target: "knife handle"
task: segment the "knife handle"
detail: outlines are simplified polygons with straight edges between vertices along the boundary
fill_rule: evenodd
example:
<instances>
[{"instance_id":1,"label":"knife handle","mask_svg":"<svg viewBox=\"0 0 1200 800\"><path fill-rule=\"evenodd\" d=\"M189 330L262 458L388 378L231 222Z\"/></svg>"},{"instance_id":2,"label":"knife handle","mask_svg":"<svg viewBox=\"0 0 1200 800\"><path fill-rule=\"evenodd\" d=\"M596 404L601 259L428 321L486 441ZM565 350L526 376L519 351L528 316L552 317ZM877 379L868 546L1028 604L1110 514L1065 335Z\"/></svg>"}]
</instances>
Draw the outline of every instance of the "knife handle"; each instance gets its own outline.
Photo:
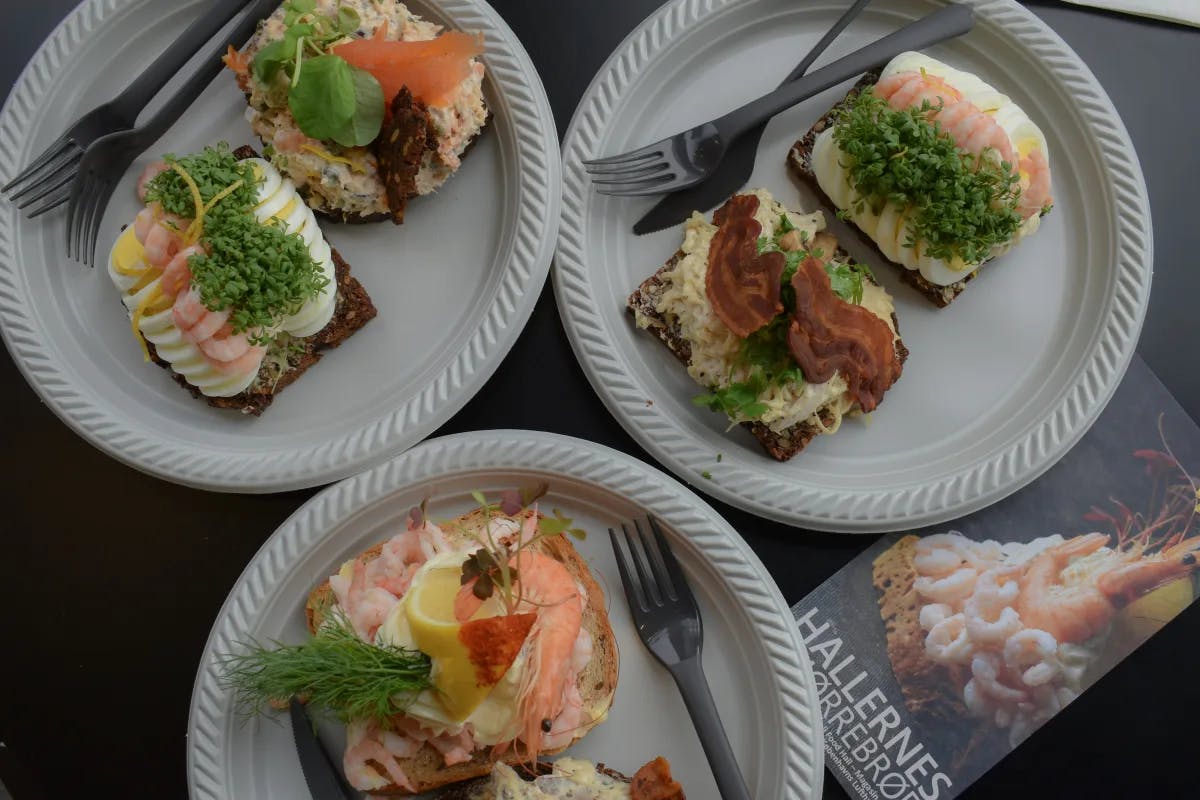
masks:
<instances>
[{"instance_id":1,"label":"knife handle","mask_svg":"<svg viewBox=\"0 0 1200 800\"><path fill-rule=\"evenodd\" d=\"M967 32L974 24L973 10L964 5L951 5L940 9L901 29L743 106L717 119L713 123L726 142L734 139L755 125L820 92L887 62L903 52L921 49Z\"/></svg>"},{"instance_id":2,"label":"knife handle","mask_svg":"<svg viewBox=\"0 0 1200 800\"><path fill-rule=\"evenodd\" d=\"M171 79L178 74L199 49L221 30L237 13L248 5L247 0L216 0L200 18L194 21L124 90L110 103L110 109L117 114L127 127L133 127L140 112Z\"/></svg>"}]
</instances>

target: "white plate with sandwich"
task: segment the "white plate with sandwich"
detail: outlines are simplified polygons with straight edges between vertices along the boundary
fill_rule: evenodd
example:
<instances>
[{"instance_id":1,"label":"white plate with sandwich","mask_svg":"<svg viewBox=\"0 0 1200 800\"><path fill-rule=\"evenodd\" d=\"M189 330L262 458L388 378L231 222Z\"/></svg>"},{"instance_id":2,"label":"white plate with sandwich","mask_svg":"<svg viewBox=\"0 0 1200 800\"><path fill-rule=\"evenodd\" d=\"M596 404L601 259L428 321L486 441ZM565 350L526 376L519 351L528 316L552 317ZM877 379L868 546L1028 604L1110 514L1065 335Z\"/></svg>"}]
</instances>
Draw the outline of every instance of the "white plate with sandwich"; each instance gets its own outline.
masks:
<instances>
[{"instance_id":1,"label":"white plate with sandwich","mask_svg":"<svg viewBox=\"0 0 1200 800\"><path fill-rule=\"evenodd\" d=\"M555 293L568 336L594 388L617 419L650 453L693 487L758 515L806 528L853 533L909 529L964 515L1000 499L1037 477L1073 445L1102 411L1131 358L1147 307L1153 258L1149 207L1137 157L1110 100L1078 57L1034 15L1008 0L974 3L976 27L964 36L893 60L880 71L814 96L768 122L752 177L735 199L673 228L637 237L630 228L659 199L600 196L580 162L623 153L719 115L773 89L842 13L844 4L798 6L776 0L707 3L676 0L652 14L612 53L579 105L564 142L564 211L555 260ZM813 68L872 42L944 4L930 0L879 0L865 8Z\"/></svg>"},{"instance_id":2,"label":"white plate with sandwich","mask_svg":"<svg viewBox=\"0 0 1200 800\"><path fill-rule=\"evenodd\" d=\"M550 263L560 198L557 134L541 81L517 38L484 0L436 0L404 4L396 0L291 0L280 7L169 131L133 165L115 190L100 227L95 270L83 269L64 254L65 207L30 222L9 203L0 213L0 330L16 364L49 407L86 440L129 466L180 484L217 491L272 492L326 484L385 460L424 438L461 408L497 368L531 314ZM0 176L13 176L89 106L114 95L206 7L158 0L87 0L54 31L21 76L0 115ZM349 118L321 93L344 79Z\"/></svg>"},{"instance_id":3,"label":"white plate with sandwich","mask_svg":"<svg viewBox=\"0 0 1200 800\"><path fill-rule=\"evenodd\" d=\"M295 798L307 792L285 717L264 704L295 690L286 677L294 653L327 654L352 641L349 657L311 663L355 663L363 651L378 664L387 647L402 677L426 681L386 691L382 722L353 705L348 726L326 715L319 734L353 786L372 791L429 789L478 776L490 778L491 760L516 762L532 754L604 764L628 776L661 755L688 797L716 797L715 785L697 735L672 679L641 644L630 617L606 530L650 513L659 520L699 602L705 631L703 663L717 706L751 794L756 797L817 798L823 785L821 724L811 666L784 600L760 561L723 519L695 495L661 472L616 451L569 437L525 431L490 431L432 439L380 466L331 486L307 502L266 541L232 589L212 628L196 677L188 729L188 787L193 800ZM329 691L310 690L309 702L345 712ZM512 574L496 571L506 558L480 558L508 542ZM332 667L320 674L340 688ZM560 762L577 773L582 762ZM494 671L481 679L480 664Z\"/></svg>"}]
</instances>

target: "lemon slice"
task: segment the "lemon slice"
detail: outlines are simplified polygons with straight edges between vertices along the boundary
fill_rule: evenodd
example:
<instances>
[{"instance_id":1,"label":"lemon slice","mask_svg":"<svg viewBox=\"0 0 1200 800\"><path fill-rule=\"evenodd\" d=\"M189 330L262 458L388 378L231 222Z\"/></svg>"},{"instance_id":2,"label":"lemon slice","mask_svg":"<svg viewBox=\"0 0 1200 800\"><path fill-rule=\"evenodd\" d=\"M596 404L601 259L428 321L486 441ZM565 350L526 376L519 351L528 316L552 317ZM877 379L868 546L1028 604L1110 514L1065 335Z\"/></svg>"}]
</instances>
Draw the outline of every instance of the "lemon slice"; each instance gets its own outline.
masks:
<instances>
[{"instance_id":1,"label":"lemon slice","mask_svg":"<svg viewBox=\"0 0 1200 800\"><path fill-rule=\"evenodd\" d=\"M477 665L472 662L469 649L460 639L461 625L454 616L454 601L461 587L461 568L441 568L429 570L414 583L406 598L406 612L413 640L418 649L430 656L432 661L431 680L439 699L454 720L463 722L494 689L494 682L481 682ZM494 617L500 609L498 597L486 602L471 619Z\"/></svg>"}]
</instances>

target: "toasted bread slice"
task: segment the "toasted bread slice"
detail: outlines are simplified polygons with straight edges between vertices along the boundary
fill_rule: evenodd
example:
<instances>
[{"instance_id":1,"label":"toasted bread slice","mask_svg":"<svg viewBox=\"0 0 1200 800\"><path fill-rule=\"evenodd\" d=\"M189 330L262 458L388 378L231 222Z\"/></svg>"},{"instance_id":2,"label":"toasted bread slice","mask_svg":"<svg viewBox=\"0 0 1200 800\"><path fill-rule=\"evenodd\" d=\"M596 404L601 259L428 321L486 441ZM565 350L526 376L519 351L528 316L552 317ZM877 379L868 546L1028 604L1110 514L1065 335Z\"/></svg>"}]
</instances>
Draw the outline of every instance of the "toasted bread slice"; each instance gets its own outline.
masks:
<instances>
[{"instance_id":1,"label":"toasted bread slice","mask_svg":"<svg viewBox=\"0 0 1200 800\"><path fill-rule=\"evenodd\" d=\"M561 562L584 589L585 603L582 626L592 636L594 654L579 676L577 683L584 708L595 713L592 724L583 727L567 746L582 738L593 727L605 718L616 688L619 662L616 640L609 622L604 593L585 562L566 537L561 534L540 540L534 547ZM470 761L445 767L443 756L427 742L414 757L398 759L402 768L420 793L446 785L490 774L494 759L489 758L491 747L477 750ZM440 526L452 544L464 546L475 541L473 533L483 529L485 518L482 510L476 510ZM310 632L316 632L328 610L336 601L332 588L327 580L311 591L306 604L306 617ZM393 783L381 789L373 790L372 794L410 794ZM358 556L369 561L379 556L384 543L379 543ZM513 747L500 760L510 764L517 764L522 760ZM541 755L554 755L564 748L545 751ZM379 774L386 774L380 765Z\"/></svg>"},{"instance_id":2,"label":"toasted bread slice","mask_svg":"<svg viewBox=\"0 0 1200 800\"><path fill-rule=\"evenodd\" d=\"M656 309L660 298L667 285L665 277L685 255L682 250L676 252L659 270L643 282L627 301L627 309L645 329L661 341L685 367L691 362L691 346L684 336L677 322L668 319ZM810 421L800 422L778 433L762 422L745 422L739 423L756 438L771 457L779 461L787 461L803 449L818 435L827 431L835 422L833 413L827 408L817 412L823 425L819 426ZM898 337L895 342L896 356L902 366L909 353ZM839 246L834 259L849 261L849 256ZM898 331L898 322L893 314L893 326Z\"/></svg>"}]
</instances>

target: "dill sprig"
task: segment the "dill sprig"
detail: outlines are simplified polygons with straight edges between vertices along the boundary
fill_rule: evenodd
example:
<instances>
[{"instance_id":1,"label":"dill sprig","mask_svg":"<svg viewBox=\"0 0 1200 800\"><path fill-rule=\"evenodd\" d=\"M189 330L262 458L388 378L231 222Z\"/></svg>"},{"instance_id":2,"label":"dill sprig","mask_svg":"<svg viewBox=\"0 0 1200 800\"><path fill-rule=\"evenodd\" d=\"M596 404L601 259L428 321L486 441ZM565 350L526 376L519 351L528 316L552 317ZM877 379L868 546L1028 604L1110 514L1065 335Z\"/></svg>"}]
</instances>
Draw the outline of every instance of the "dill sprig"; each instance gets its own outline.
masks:
<instances>
[{"instance_id":1,"label":"dill sprig","mask_svg":"<svg viewBox=\"0 0 1200 800\"><path fill-rule=\"evenodd\" d=\"M859 195L854 211L869 207L877 214L889 202L899 207L914 209L907 222L910 235L903 245L911 248L920 240L925 255L948 261L958 257L969 266L986 260L994 246L1004 244L1014 236L1023 221L1016 210L1020 192L1014 165L997 161L986 153L983 158L958 148L953 138L928 116L939 109L925 100L921 106L897 111L867 88L848 100L839 113L832 137L848 160L843 165Z\"/></svg>"},{"instance_id":2,"label":"dill sprig","mask_svg":"<svg viewBox=\"0 0 1200 800\"><path fill-rule=\"evenodd\" d=\"M419 651L383 644L371 644L359 639L342 611L331 609L331 613L310 641L300 645L287 645L276 642L269 648L255 641L240 645L245 652L221 655L222 687L233 690L238 711L248 717L262 712L267 707L283 707L294 697L300 697L311 705L330 711L343 721L369 719L390 728L390 718L404 710L418 692L431 686L429 657Z\"/></svg>"}]
</instances>

